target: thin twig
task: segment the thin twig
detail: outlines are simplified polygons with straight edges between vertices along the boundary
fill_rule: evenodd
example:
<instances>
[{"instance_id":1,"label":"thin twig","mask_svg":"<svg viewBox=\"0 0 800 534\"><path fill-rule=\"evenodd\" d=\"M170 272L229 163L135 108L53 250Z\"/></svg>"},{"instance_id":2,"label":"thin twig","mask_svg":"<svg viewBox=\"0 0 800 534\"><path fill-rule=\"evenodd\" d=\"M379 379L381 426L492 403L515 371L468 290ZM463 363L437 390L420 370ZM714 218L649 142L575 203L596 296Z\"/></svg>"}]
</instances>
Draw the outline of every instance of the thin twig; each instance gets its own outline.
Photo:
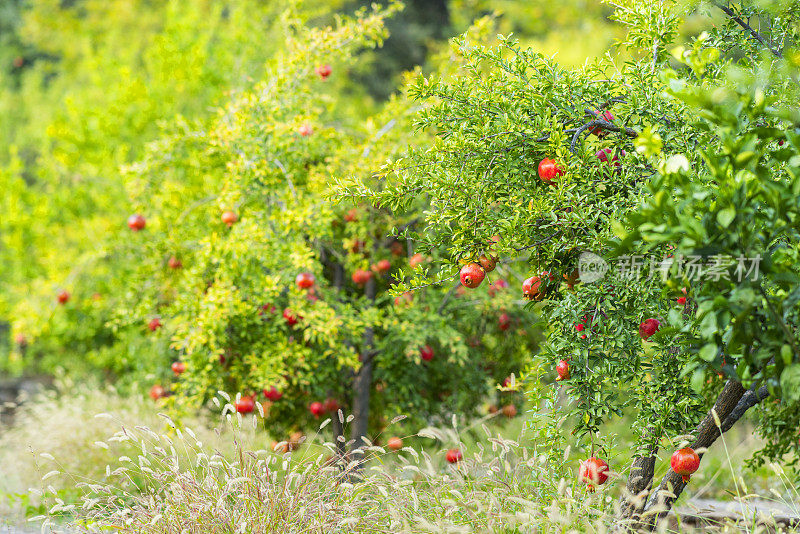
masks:
<instances>
[{"instance_id":1,"label":"thin twig","mask_svg":"<svg viewBox=\"0 0 800 534\"><path fill-rule=\"evenodd\" d=\"M757 40L762 44L774 55L778 58L782 58L782 55L780 51L774 49L770 43L757 31L753 28L730 8L722 5L716 2L712 3L721 10L740 26L747 31Z\"/></svg>"},{"instance_id":2,"label":"thin twig","mask_svg":"<svg viewBox=\"0 0 800 534\"><path fill-rule=\"evenodd\" d=\"M574 153L579 138L581 134L590 129L599 127L606 130L625 133L628 137L635 138L640 134L637 131L631 128L617 126L610 122L602 119L596 119L585 124L577 129L574 134L570 146L570 151Z\"/></svg>"},{"instance_id":3,"label":"thin twig","mask_svg":"<svg viewBox=\"0 0 800 534\"><path fill-rule=\"evenodd\" d=\"M448 292L443 298L437 310L437 314L441 314L445 306L448 301L461 285L460 279L454 284Z\"/></svg>"}]
</instances>

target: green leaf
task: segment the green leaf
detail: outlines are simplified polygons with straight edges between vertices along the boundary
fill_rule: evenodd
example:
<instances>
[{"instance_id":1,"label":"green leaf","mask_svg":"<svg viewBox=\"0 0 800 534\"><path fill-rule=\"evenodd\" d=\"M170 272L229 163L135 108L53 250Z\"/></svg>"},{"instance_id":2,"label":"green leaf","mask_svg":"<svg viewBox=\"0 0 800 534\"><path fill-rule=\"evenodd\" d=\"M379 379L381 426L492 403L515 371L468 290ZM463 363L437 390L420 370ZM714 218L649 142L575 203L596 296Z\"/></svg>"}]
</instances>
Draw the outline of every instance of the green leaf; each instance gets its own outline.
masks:
<instances>
[{"instance_id":1,"label":"green leaf","mask_svg":"<svg viewBox=\"0 0 800 534\"><path fill-rule=\"evenodd\" d=\"M706 344L700 349L699 353L699 357L704 360L708 362L712 362L716 358L718 351L718 347L714 344Z\"/></svg>"},{"instance_id":2,"label":"green leaf","mask_svg":"<svg viewBox=\"0 0 800 534\"><path fill-rule=\"evenodd\" d=\"M781 357L785 365L790 365L793 359L793 355L791 349L791 347L787 344L783 344L781 348Z\"/></svg>"},{"instance_id":3,"label":"green leaf","mask_svg":"<svg viewBox=\"0 0 800 534\"><path fill-rule=\"evenodd\" d=\"M701 369L697 368L693 373L691 379L691 387L696 393L700 393L702 391L705 381L705 372Z\"/></svg>"},{"instance_id":4,"label":"green leaf","mask_svg":"<svg viewBox=\"0 0 800 534\"><path fill-rule=\"evenodd\" d=\"M700 325L700 332L703 337L708 338L712 337L717 331L716 314L712 311L705 315Z\"/></svg>"},{"instance_id":5,"label":"green leaf","mask_svg":"<svg viewBox=\"0 0 800 534\"><path fill-rule=\"evenodd\" d=\"M790 401L796 401L800 400L800 364L795 363L785 368L781 376L781 387L784 398Z\"/></svg>"},{"instance_id":6,"label":"green leaf","mask_svg":"<svg viewBox=\"0 0 800 534\"><path fill-rule=\"evenodd\" d=\"M716 217L717 221L723 228L727 228L736 216L736 211L734 207L730 207L722 210L718 212Z\"/></svg>"}]
</instances>

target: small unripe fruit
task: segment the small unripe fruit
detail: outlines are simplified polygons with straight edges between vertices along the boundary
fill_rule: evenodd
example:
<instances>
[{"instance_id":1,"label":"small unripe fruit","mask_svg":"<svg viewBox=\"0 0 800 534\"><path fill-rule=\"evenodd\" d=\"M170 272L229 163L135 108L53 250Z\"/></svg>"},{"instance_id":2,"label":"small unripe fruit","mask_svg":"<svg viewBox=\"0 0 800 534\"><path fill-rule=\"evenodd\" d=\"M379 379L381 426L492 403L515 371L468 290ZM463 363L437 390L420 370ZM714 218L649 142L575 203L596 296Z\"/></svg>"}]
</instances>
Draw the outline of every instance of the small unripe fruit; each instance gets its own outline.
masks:
<instances>
[{"instance_id":1,"label":"small unripe fruit","mask_svg":"<svg viewBox=\"0 0 800 534\"><path fill-rule=\"evenodd\" d=\"M461 268L460 273L460 281L463 286L473 289L478 287L482 282L485 276L485 272L479 264L474 262L471 262Z\"/></svg>"},{"instance_id":2,"label":"small unripe fruit","mask_svg":"<svg viewBox=\"0 0 800 534\"><path fill-rule=\"evenodd\" d=\"M404 292L404 293L394 298L394 306L409 305L413 302L413 292Z\"/></svg>"},{"instance_id":3,"label":"small unripe fruit","mask_svg":"<svg viewBox=\"0 0 800 534\"><path fill-rule=\"evenodd\" d=\"M422 264L425 260L424 256L420 253L415 253L409 260L409 264L412 269L417 267L417 266Z\"/></svg>"},{"instance_id":4,"label":"small unripe fruit","mask_svg":"<svg viewBox=\"0 0 800 534\"><path fill-rule=\"evenodd\" d=\"M700 459L698 454L691 448L685 448L675 451L672 456L670 464L673 471L677 474L681 475L684 482L688 482L690 479L690 475L698 471Z\"/></svg>"},{"instance_id":5,"label":"small unripe fruit","mask_svg":"<svg viewBox=\"0 0 800 534\"><path fill-rule=\"evenodd\" d=\"M569 364L568 360L560 360L556 366L557 375L556 381L561 381L570 379L570 371Z\"/></svg>"},{"instance_id":6,"label":"small unripe fruit","mask_svg":"<svg viewBox=\"0 0 800 534\"><path fill-rule=\"evenodd\" d=\"M168 267L171 269L176 270L182 268L182 264L181 260L174 256L171 256L168 261Z\"/></svg>"},{"instance_id":7,"label":"small unripe fruit","mask_svg":"<svg viewBox=\"0 0 800 534\"><path fill-rule=\"evenodd\" d=\"M395 451L399 450L403 447L403 443L401 438L397 437L391 437L387 442L387 446L390 450Z\"/></svg>"},{"instance_id":8,"label":"small unripe fruit","mask_svg":"<svg viewBox=\"0 0 800 534\"><path fill-rule=\"evenodd\" d=\"M274 385L269 389L264 389L263 392L264 396L271 402L275 402L281 399L284 394L278 390Z\"/></svg>"},{"instance_id":9,"label":"small unripe fruit","mask_svg":"<svg viewBox=\"0 0 800 534\"><path fill-rule=\"evenodd\" d=\"M546 158L541 161L538 166L538 174L541 180L549 184L559 175L563 174L563 169L552 159Z\"/></svg>"},{"instance_id":10,"label":"small unripe fruit","mask_svg":"<svg viewBox=\"0 0 800 534\"><path fill-rule=\"evenodd\" d=\"M360 269L354 272L351 277L354 283L361 286L365 285L371 278L373 274L369 271Z\"/></svg>"},{"instance_id":11,"label":"small unripe fruit","mask_svg":"<svg viewBox=\"0 0 800 534\"><path fill-rule=\"evenodd\" d=\"M297 131L301 136L306 137L312 135L313 131L312 127L309 124L305 123L299 127Z\"/></svg>"},{"instance_id":12,"label":"small unripe fruit","mask_svg":"<svg viewBox=\"0 0 800 534\"><path fill-rule=\"evenodd\" d=\"M383 259L372 265L372 270L380 274L387 273L391 268L391 262L387 259Z\"/></svg>"},{"instance_id":13,"label":"small unripe fruit","mask_svg":"<svg viewBox=\"0 0 800 534\"><path fill-rule=\"evenodd\" d=\"M650 318L643 321L640 325L639 330L639 334L642 339L646 341L660 329L660 322L656 319Z\"/></svg>"},{"instance_id":14,"label":"small unripe fruit","mask_svg":"<svg viewBox=\"0 0 800 534\"><path fill-rule=\"evenodd\" d=\"M299 317L294 315L294 313L288 308L283 311L283 317L289 326L293 326L297 324L299 320Z\"/></svg>"},{"instance_id":15,"label":"small unripe fruit","mask_svg":"<svg viewBox=\"0 0 800 534\"><path fill-rule=\"evenodd\" d=\"M316 72L321 79L325 80L329 77L332 72L331 66L326 64L327 65L321 65L316 68Z\"/></svg>"},{"instance_id":16,"label":"small unripe fruit","mask_svg":"<svg viewBox=\"0 0 800 534\"><path fill-rule=\"evenodd\" d=\"M221 214L221 221L230 227L238 221L238 216L235 212L231 211L226 211Z\"/></svg>"},{"instance_id":17,"label":"small unripe fruit","mask_svg":"<svg viewBox=\"0 0 800 534\"><path fill-rule=\"evenodd\" d=\"M327 413L336 413L339 409L339 404L334 398L328 397L323 403L323 410Z\"/></svg>"},{"instance_id":18,"label":"small unripe fruit","mask_svg":"<svg viewBox=\"0 0 800 534\"><path fill-rule=\"evenodd\" d=\"M609 465L604 461L595 457L591 457L586 460L581 462L579 467L578 478L579 481L586 484L589 491L594 491L595 486L601 485L605 483L608 477Z\"/></svg>"},{"instance_id":19,"label":"small unripe fruit","mask_svg":"<svg viewBox=\"0 0 800 534\"><path fill-rule=\"evenodd\" d=\"M149 391L149 395L153 400L157 400L165 396L166 393L164 389L161 385L155 384L157 385L153 385Z\"/></svg>"},{"instance_id":20,"label":"small unripe fruit","mask_svg":"<svg viewBox=\"0 0 800 534\"><path fill-rule=\"evenodd\" d=\"M580 283L579 276L579 272L577 269L568 275L564 274L563 276L566 282L568 289L573 290L576 284Z\"/></svg>"},{"instance_id":21,"label":"small unripe fruit","mask_svg":"<svg viewBox=\"0 0 800 534\"><path fill-rule=\"evenodd\" d=\"M598 119L605 120L609 122L613 122L614 117L609 110L601 113L599 111L595 111L594 114ZM606 132L603 128L597 126L590 129L590 133L595 135L599 137L603 137Z\"/></svg>"},{"instance_id":22,"label":"small unripe fruit","mask_svg":"<svg viewBox=\"0 0 800 534\"><path fill-rule=\"evenodd\" d=\"M185 362L180 361L172 362L171 369L175 375L175 376L179 376L185 372L187 367Z\"/></svg>"},{"instance_id":23,"label":"small unripe fruit","mask_svg":"<svg viewBox=\"0 0 800 534\"><path fill-rule=\"evenodd\" d=\"M507 313L502 313L498 318L498 326L501 331L505 331L509 329L511 321Z\"/></svg>"},{"instance_id":24,"label":"small unripe fruit","mask_svg":"<svg viewBox=\"0 0 800 534\"><path fill-rule=\"evenodd\" d=\"M358 240L358 239L353 242L353 243L350 249L350 251L354 254L361 252L364 248L366 244L363 240Z\"/></svg>"},{"instance_id":25,"label":"small unripe fruit","mask_svg":"<svg viewBox=\"0 0 800 534\"><path fill-rule=\"evenodd\" d=\"M446 456L446 461L451 464L455 464L463 459L462 451L461 453L460 449L454 448L456 449L451 449L447 451Z\"/></svg>"},{"instance_id":26,"label":"small unripe fruit","mask_svg":"<svg viewBox=\"0 0 800 534\"><path fill-rule=\"evenodd\" d=\"M517 414L517 409L515 405L513 404L508 404L502 408L502 412L504 416L508 418L512 418L516 416Z\"/></svg>"},{"instance_id":27,"label":"small unripe fruit","mask_svg":"<svg viewBox=\"0 0 800 534\"><path fill-rule=\"evenodd\" d=\"M243 414L247 414L253 412L255 407L255 403L254 399L250 396L242 396L235 404L236 412Z\"/></svg>"},{"instance_id":28,"label":"small unripe fruit","mask_svg":"<svg viewBox=\"0 0 800 534\"><path fill-rule=\"evenodd\" d=\"M303 272L296 276L296 284L298 288L303 289L308 289L314 286L315 278L313 274L307 272Z\"/></svg>"},{"instance_id":29,"label":"small unripe fruit","mask_svg":"<svg viewBox=\"0 0 800 534\"><path fill-rule=\"evenodd\" d=\"M601 163L606 163L612 165L617 168L621 167L621 162L617 154L615 154L611 148L604 148L596 152L596 156ZM625 155L624 151L620 153L623 157Z\"/></svg>"},{"instance_id":30,"label":"small unripe fruit","mask_svg":"<svg viewBox=\"0 0 800 534\"><path fill-rule=\"evenodd\" d=\"M325 412L322 402L314 401L309 406L309 410L311 414L318 418Z\"/></svg>"},{"instance_id":31,"label":"small unripe fruit","mask_svg":"<svg viewBox=\"0 0 800 534\"><path fill-rule=\"evenodd\" d=\"M142 215L138 214L134 214L128 218L127 223L130 229L134 231L139 231L143 229L146 224L146 220Z\"/></svg>"},{"instance_id":32,"label":"small unripe fruit","mask_svg":"<svg viewBox=\"0 0 800 534\"><path fill-rule=\"evenodd\" d=\"M344 216L345 223L346 222L353 222L358 220L358 212L357 208L351 208Z\"/></svg>"},{"instance_id":33,"label":"small unripe fruit","mask_svg":"<svg viewBox=\"0 0 800 534\"><path fill-rule=\"evenodd\" d=\"M488 255L490 256L482 255L479 259L479 263L486 273L492 272L496 267L498 259L496 256Z\"/></svg>"},{"instance_id":34,"label":"small unripe fruit","mask_svg":"<svg viewBox=\"0 0 800 534\"><path fill-rule=\"evenodd\" d=\"M422 360L426 361L430 361L432 360L434 356L434 352L432 348L428 345L426 345L420 349L420 353Z\"/></svg>"},{"instance_id":35,"label":"small unripe fruit","mask_svg":"<svg viewBox=\"0 0 800 534\"><path fill-rule=\"evenodd\" d=\"M58 303L63 305L64 304L70 299L70 294L65 290L61 290L57 295L57 299Z\"/></svg>"},{"instance_id":36,"label":"small unripe fruit","mask_svg":"<svg viewBox=\"0 0 800 534\"><path fill-rule=\"evenodd\" d=\"M161 320L157 317L152 319L148 322L148 327L150 331L156 331L162 327L163 326Z\"/></svg>"}]
</instances>

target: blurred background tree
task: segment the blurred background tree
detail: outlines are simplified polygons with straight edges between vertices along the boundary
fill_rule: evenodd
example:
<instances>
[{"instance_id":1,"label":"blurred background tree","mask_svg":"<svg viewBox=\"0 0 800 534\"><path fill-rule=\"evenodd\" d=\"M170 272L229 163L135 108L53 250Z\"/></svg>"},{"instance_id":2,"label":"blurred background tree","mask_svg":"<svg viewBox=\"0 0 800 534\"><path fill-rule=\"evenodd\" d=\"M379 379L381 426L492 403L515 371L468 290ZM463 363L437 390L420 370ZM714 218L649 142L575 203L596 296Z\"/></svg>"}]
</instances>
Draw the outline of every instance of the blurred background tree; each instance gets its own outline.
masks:
<instances>
[{"instance_id":1,"label":"blurred background tree","mask_svg":"<svg viewBox=\"0 0 800 534\"><path fill-rule=\"evenodd\" d=\"M84 363L86 353L111 350L115 335L108 326L114 304L107 296L114 294L126 267L109 261L104 243L109 230L123 228L124 214L132 211L131 196L117 170L138 160L166 122L179 115L191 122L222 101L226 94L243 90L263 73L264 64L285 36L280 13L290 8L314 26L329 24L338 13L351 13L366 2L333 0L231 2L223 0L185 2L32 0L6 2L0 12L3 45L0 49L0 139L5 150L0 151L0 208L14 216L0 219L0 322L7 328L0 338L0 366L13 373L41 371L31 358L21 359L21 352L35 350L49 360L46 370L68 361ZM567 28L590 20L600 28L594 35L613 35L614 29L599 4L571 0L554 9L549 2L412 2L389 22L390 36L381 48L363 52L348 74L332 81L343 110L348 107L354 116L366 117L399 86L401 74L418 66L430 71L428 59L445 50L446 39L465 30L474 18L497 11L502 31L516 31L521 38L544 43L548 35L570 39ZM52 316L57 291L79 285L85 289L72 297L81 300L80 313L64 324ZM564 46L582 59L603 48L596 39L582 47Z\"/></svg>"}]
</instances>

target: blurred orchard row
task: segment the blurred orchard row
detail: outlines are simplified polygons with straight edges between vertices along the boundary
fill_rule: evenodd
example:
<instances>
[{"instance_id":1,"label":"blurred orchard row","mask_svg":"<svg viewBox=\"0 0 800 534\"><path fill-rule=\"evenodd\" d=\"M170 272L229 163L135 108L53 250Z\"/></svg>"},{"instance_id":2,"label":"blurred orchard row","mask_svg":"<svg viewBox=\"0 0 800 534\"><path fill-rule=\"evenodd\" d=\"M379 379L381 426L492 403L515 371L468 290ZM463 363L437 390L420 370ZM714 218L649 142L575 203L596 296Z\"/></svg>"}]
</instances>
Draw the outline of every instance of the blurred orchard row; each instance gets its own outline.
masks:
<instances>
[{"instance_id":1,"label":"blurred orchard row","mask_svg":"<svg viewBox=\"0 0 800 534\"><path fill-rule=\"evenodd\" d=\"M98 376L180 410L206 406L218 389L239 395L236 408L248 413L259 402L276 432L302 429L339 407L356 415L355 436L379 431L394 414L408 414L417 424L490 409L513 417L522 406L515 386L538 339L532 312L524 310L521 287L526 268L502 260L480 289L467 293L455 282L393 295L391 288L417 270L429 274L445 251L420 247L402 234L414 228L426 207L424 200L397 210L340 204L328 198L330 177L356 175L379 186L382 162L430 140L411 133L413 106L401 89L405 77L434 72L447 76L451 57L445 39L468 29L474 20L499 8L506 14L472 27L477 39L503 28L547 47L555 23L565 34L592 23L607 40L617 31L603 19L605 7L593 6L583 19L583 1L556 8L548 2L411 2L376 10L345 1L269 2L67 2L8 2L0 13L2 92L0 187L4 191L0 280L0 366L8 374L61 374Z\"/></svg>"}]
</instances>

